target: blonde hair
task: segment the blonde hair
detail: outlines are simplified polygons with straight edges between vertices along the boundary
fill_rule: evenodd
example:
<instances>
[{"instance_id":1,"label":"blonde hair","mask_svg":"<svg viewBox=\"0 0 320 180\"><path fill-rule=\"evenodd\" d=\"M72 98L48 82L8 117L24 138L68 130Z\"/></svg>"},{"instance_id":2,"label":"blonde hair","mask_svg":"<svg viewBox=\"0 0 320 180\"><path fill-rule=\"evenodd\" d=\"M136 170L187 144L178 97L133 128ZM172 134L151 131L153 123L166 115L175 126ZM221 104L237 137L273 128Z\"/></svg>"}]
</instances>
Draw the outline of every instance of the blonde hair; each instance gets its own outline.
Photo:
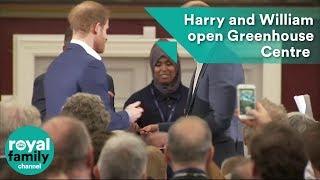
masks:
<instances>
[{"instance_id":1,"label":"blonde hair","mask_svg":"<svg viewBox=\"0 0 320 180\"><path fill-rule=\"evenodd\" d=\"M166 179L167 175L166 173L167 167L167 165L165 161L165 157L163 153L157 148L153 146L147 146L148 161L147 164L147 176L148 178L157 179Z\"/></svg>"},{"instance_id":2,"label":"blonde hair","mask_svg":"<svg viewBox=\"0 0 320 180\"><path fill-rule=\"evenodd\" d=\"M224 160L221 166L221 171L223 176L225 176L230 173L232 173L237 166L246 160L246 158L242 156L232 156L234 157L230 157Z\"/></svg>"}]
</instances>

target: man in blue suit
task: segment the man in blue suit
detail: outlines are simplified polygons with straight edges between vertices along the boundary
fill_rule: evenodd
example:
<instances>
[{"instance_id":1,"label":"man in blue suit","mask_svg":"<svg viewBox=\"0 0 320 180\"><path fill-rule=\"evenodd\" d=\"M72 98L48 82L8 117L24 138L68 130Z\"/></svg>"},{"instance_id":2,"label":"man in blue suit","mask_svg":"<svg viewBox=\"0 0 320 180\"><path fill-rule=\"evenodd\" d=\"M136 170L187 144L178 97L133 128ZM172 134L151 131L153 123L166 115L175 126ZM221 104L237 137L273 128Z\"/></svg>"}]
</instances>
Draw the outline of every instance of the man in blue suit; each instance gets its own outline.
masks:
<instances>
[{"instance_id":1,"label":"man in blue suit","mask_svg":"<svg viewBox=\"0 0 320 180\"><path fill-rule=\"evenodd\" d=\"M46 112L46 101L44 91L44 83L45 73L41 73L34 81L33 89L32 104L32 105L36 107L39 111L41 115L41 120L43 121L45 120ZM115 110L114 105L114 98L115 94L114 87L113 78L108 74L106 74L107 79L109 87L108 91L109 97L110 95L111 107L114 111ZM64 36L64 40L63 51L66 50L67 46L70 42L72 38L72 30L69 28L66 29Z\"/></svg>"},{"instance_id":2,"label":"man in blue suit","mask_svg":"<svg viewBox=\"0 0 320 180\"><path fill-rule=\"evenodd\" d=\"M107 36L107 30L109 27L109 12L104 6L98 3L90 1L84 1L73 8L69 14L68 19L70 26L73 31L72 39L66 50L57 57L50 65L47 71L44 82L45 90L47 115L45 116L48 118L59 114L63 105L67 98L78 92L84 92L99 95L104 102L105 107L111 113L111 122L108 130L126 129L140 117L143 111L143 109L139 106L141 102L136 102L130 105L123 111L116 113L110 105L110 100L108 94L108 86L106 75L105 77L106 70L101 60L103 58L97 53L103 53Z\"/></svg>"}]
</instances>

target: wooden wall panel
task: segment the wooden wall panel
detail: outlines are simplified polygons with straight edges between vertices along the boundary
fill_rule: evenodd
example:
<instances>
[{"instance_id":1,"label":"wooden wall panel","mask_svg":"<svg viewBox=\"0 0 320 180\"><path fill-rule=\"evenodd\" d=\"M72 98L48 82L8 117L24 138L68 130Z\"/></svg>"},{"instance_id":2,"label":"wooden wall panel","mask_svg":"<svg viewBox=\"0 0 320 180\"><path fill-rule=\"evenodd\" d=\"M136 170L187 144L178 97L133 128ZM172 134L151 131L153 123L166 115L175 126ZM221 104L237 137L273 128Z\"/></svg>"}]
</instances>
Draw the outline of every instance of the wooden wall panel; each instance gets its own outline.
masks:
<instances>
[{"instance_id":1,"label":"wooden wall panel","mask_svg":"<svg viewBox=\"0 0 320 180\"><path fill-rule=\"evenodd\" d=\"M282 101L288 111L298 111L294 101L293 96L297 95L308 94L311 96L311 101L313 109L313 114L316 120L320 121L320 64L308 65L298 64L300 65L282 65Z\"/></svg>"},{"instance_id":2,"label":"wooden wall panel","mask_svg":"<svg viewBox=\"0 0 320 180\"><path fill-rule=\"evenodd\" d=\"M50 18L0 18L0 41L1 39L0 48L0 94L12 94L12 80L13 82L12 73L12 40L13 34L63 34L68 24L67 19L57 18L58 19ZM142 30L143 26L157 26L153 20L149 19L132 19L128 20L122 19L115 19L110 21L110 27L109 34L142 34ZM157 27L157 37L167 37L167 34L161 29Z\"/></svg>"}]
</instances>

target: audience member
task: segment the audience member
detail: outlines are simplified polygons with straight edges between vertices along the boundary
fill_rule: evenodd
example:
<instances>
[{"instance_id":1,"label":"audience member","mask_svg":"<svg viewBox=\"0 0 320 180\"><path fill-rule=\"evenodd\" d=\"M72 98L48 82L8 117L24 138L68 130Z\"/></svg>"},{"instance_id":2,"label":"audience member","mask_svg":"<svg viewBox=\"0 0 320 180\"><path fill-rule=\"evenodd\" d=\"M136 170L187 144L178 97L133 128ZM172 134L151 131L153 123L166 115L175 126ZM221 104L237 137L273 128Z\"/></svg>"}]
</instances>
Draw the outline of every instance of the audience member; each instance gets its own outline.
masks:
<instances>
[{"instance_id":1,"label":"audience member","mask_svg":"<svg viewBox=\"0 0 320 180\"><path fill-rule=\"evenodd\" d=\"M315 121L315 119L299 112L291 112L287 114L289 123L289 125L295 129L301 134L308 131L312 128L319 125L319 122Z\"/></svg>"},{"instance_id":2,"label":"audience member","mask_svg":"<svg viewBox=\"0 0 320 180\"><path fill-rule=\"evenodd\" d=\"M252 173L253 171L253 161L250 159L245 159L245 160L241 162L241 163L237 165L231 173L231 174L225 176L226 179L252 179L253 175Z\"/></svg>"},{"instance_id":3,"label":"audience member","mask_svg":"<svg viewBox=\"0 0 320 180\"><path fill-rule=\"evenodd\" d=\"M244 140L244 144L248 147L248 154L250 155L249 149L251 138L252 138L256 128L260 128L266 124L272 121L277 121L285 123L289 122L288 121L288 119L286 110L282 104L278 105L278 104L272 102L266 98L265 98L258 102L256 106L257 106L255 110L250 111L247 113L251 113L254 117L256 119L246 119L241 121L248 126L243 127Z\"/></svg>"},{"instance_id":4,"label":"audience member","mask_svg":"<svg viewBox=\"0 0 320 180\"><path fill-rule=\"evenodd\" d=\"M98 161L99 157L101 153L101 151L107 140L111 138L114 134L114 132L96 131L97 132L93 132L93 134L91 136L92 143L94 151L94 165L96 165Z\"/></svg>"},{"instance_id":5,"label":"audience member","mask_svg":"<svg viewBox=\"0 0 320 180\"><path fill-rule=\"evenodd\" d=\"M83 122L86 126L91 136L95 131L101 130L102 131L106 131L110 121L110 117L109 113L105 109L103 102L99 96L91 94L85 93L76 93L67 99L66 103L65 103L61 112L61 115L74 117L78 119Z\"/></svg>"},{"instance_id":6,"label":"audience member","mask_svg":"<svg viewBox=\"0 0 320 180\"><path fill-rule=\"evenodd\" d=\"M55 157L64 162L64 171L68 178L72 179L76 179L80 178L87 179L91 178L91 172L93 165L93 149L91 144L91 140L88 132L83 122L80 121L74 118L68 117L59 116L49 120L43 125L43 129L51 136L55 145Z\"/></svg>"},{"instance_id":7,"label":"audience member","mask_svg":"<svg viewBox=\"0 0 320 180\"><path fill-rule=\"evenodd\" d=\"M40 114L39 112L35 107L31 106L26 106L20 105L17 103L13 101L8 101L10 102L0 102L0 156L0 169L1 169L7 165L4 153L5 145L7 139L12 132L19 127L29 125L40 126L41 122L40 118Z\"/></svg>"},{"instance_id":8,"label":"audience member","mask_svg":"<svg viewBox=\"0 0 320 180\"><path fill-rule=\"evenodd\" d=\"M220 169L214 161L211 161L208 166L206 170L207 172L208 179L224 179L223 175L222 174Z\"/></svg>"},{"instance_id":9,"label":"audience member","mask_svg":"<svg viewBox=\"0 0 320 180\"><path fill-rule=\"evenodd\" d=\"M287 114L288 118L288 122L291 127L297 131L300 135L304 135L306 133L310 132L310 129L312 132L312 129L319 127L319 122L316 121L312 118L307 115L303 114L299 112L291 112ZM305 170L305 179L315 179L315 172L313 167L311 166L310 157ZM309 139L305 137L304 136L304 141L308 143L309 141Z\"/></svg>"},{"instance_id":10,"label":"audience member","mask_svg":"<svg viewBox=\"0 0 320 180\"><path fill-rule=\"evenodd\" d=\"M242 123L243 123L248 126L254 128L259 128L271 122L272 121L278 121L282 122L287 123L288 120L287 113L283 105L278 105L265 98L258 102L256 104L256 109L252 109L247 112L250 115L254 117L254 119L240 119Z\"/></svg>"},{"instance_id":11,"label":"audience member","mask_svg":"<svg viewBox=\"0 0 320 180\"><path fill-rule=\"evenodd\" d=\"M189 116L185 118L181 118L175 123L170 127L168 134L167 159L171 166L174 172L173 179L208 179L206 170L208 167L210 162L212 161L214 150L212 143L212 137L210 129L205 121L195 116Z\"/></svg>"},{"instance_id":12,"label":"audience member","mask_svg":"<svg viewBox=\"0 0 320 180\"><path fill-rule=\"evenodd\" d=\"M222 174L224 177L229 174L230 174L234 171L236 167L244 161L247 160L242 156L233 156L235 157L231 157L224 160L221 166L221 170Z\"/></svg>"},{"instance_id":13,"label":"audience member","mask_svg":"<svg viewBox=\"0 0 320 180\"><path fill-rule=\"evenodd\" d=\"M253 174L254 178L271 179L303 179L304 175L304 170L307 163L307 159L305 153L302 139L296 131L289 126L285 124L277 122L271 122L264 126L252 139L250 147L251 157L254 163Z\"/></svg>"},{"instance_id":14,"label":"audience member","mask_svg":"<svg viewBox=\"0 0 320 180\"><path fill-rule=\"evenodd\" d=\"M94 171L95 177L100 177L100 179L146 179L147 154L146 149L145 143L138 137L133 134L125 132L118 132L109 139L104 146L102 150L98 161L98 165Z\"/></svg>"},{"instance_id":15,"label":"audience member","mask_svg":"<svg viewBox=\"0 0 320 180\"><path fill-rule=\"evenodd\" d=\"M312 174L305 174L305 178L310 179L310 178L315 179L320 179L320 135L320 127L319 123L312 127L308 128L308 131L305 131L303 136L304 138L306 148L306 152L309 160L311 163L311 169L313 170Z\"/></svg>"},{"instance_id":16,"label":"audience member","mask_svg":"<svg viewBox=\"0 0 320 180\"><path fill-rule=\"evenodd\" d=\"M266 98L263 98L260 102L263 107L265 108L269 115L272 121L288 121L287 112L285 108L282 104L277 104L273 102Z\"/></svg>"},{"instance_id":17,"label":"audience member","mask_svg":"<svg viewBox=\"0 0 320 180\"><path fill-rule=\"evenodd\" d=\"M167 164L165 161L165 157L164 155L159 148L152 146L147 146L146 150L147 150L148 159L147 168L147 178L150 179L166 179L167 177Z\"/></svg>"},{"instance_id":18,"label":"audience member","mask_svg":"<svg viewBox=\"0 0 320 180\"><path fill-rule=\"evenodd\" d=\"M38 110L33 106L21 105L13 101L9 101L11 102L1 102L0 105L0 157L1 155L0 163L0 167L5 164L4 150L6 141L10 134L16 129L22 126L30 125L39 126L41 125L40 114Z\"/></svg>"}]
</instances>

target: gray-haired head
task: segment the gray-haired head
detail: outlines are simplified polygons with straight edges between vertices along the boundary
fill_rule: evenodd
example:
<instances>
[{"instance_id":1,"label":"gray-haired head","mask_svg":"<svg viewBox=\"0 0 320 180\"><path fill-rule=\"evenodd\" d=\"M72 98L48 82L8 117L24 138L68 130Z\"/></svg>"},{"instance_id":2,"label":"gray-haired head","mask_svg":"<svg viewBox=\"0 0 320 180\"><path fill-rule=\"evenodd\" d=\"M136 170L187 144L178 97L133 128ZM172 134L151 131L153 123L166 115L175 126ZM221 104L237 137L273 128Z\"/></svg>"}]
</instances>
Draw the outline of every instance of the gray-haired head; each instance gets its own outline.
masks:
<instances>
[{"instance_id":1,"label":"gray-haired head","mask_svg":"<svg viewBox=\"0 0 320 180\"><path fill-rule=\"evenodd\" d=\"M146 146L144 142L140 138L133 134L125 132L121 132L116 134L109 139L104 146L101 152L98 162L98 167L100 174L100 179L139 179L143 178L146 174L147 157Z\"/></svg>"},{"instance_id":2,"label":"gray-haired head","mask_svg":"<svg viewBox=\"0 0 320 180\"><path fill-rule=\"evenodd\" d=\"M299 112L291 112L287 114L288 118L289 125L300 133L302 134L303 133L307 131L308 131L308 129L312 128L320 124L318 123L320 122L315 121L315 119L304 114Z\"/></svg>"},{"instance_id":3,"label":"gray-haired head","mask_svg":"<svg viewBox=\"0 0 320 180\"><path fill-rule=\"evenodd\" d=\"M14 101L9 101L11 102L1 102L0 105L0 154L4 148L6 140L10 134L12 132L17 128L23 126L29 125L40 126L41 124L40 114L38 110L33 106L29 105L21 105Z\"/></svg>"},{"instance_id":4,"label":"gray-haired head","mask_svg":"<svg viewBox=\"0 0 320 180\"><path fill-rule=\"evenodd\" d=\"M273 102L266 98L263 98L260 102L264 108L265 108L269 115L272 121L287 121L287 112L285 108L282 104L277 104Z\"/></svg>"},{"instance_id":5,"label":"gray-haired head","mask_svg":"<svg viewBox=\"0 0 320 180\"><path fill-rule=\"evenodd\" d=\"M44 123L43 128L51 137L53 139L55 146L55 158L58 158L64 161L65 169L66 173L70 176L73 171L77 169L82 169L87 166L88 162L88 156L92 148L90 136L83 122L71 117L58 116L51 119Z\"/></svg>"},{"instance_id":6,"label":"gray-haired head","mask_svg":"<svg viewBox=\"0 0 320 180\"><path fill-rule=\"evenodd\" d=\"M85 93L77 93L70 97L69 97L64 105L62 110L61 115L74 117L78 119L83 122L86 126L90 134L92 134L96 131L101 130L105 130L108 126L110 122L110 117L109 113L105 109L103 102L99 96L91 94Z\"/></svg>"},{"instance_id":7,"label":"gray-haired head","mask_svg":"<svg viewBox=\"0 0 320 180\"><path fill-rule=\"evenodd\" d=\"M190 163L206 163L206 157L208 152L212 147L212 135L207 123L203 120L198 117L194 116L187 116L189 117L184 117L175 122L173 126L169 129L168 136L168 145L167 149L174 163L184 164L186 165Z\"/></svg>"}]
</instances>

